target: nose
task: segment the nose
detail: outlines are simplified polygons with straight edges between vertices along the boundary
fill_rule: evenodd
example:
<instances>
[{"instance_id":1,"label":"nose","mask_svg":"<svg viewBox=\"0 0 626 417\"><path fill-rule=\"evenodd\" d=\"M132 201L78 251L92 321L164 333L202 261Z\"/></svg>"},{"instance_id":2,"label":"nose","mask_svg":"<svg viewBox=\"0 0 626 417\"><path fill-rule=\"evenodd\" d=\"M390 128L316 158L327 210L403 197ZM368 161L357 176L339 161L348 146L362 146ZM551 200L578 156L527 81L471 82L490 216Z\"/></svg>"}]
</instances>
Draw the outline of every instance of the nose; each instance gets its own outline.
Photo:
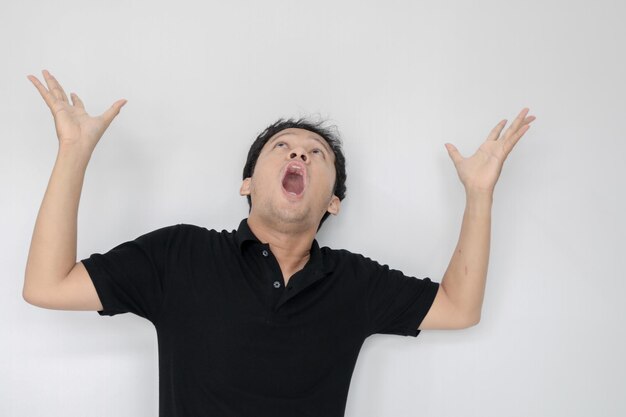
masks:
<instances>
[{"instance_id":1,"label":"nose","mask_svg":"<svg viewBox=\"0 0 626 417\"><path fill-rule=\"evenodd\" d=\"M304 162L308 161L307 160L307 157L306 152L304 152L302 148L296 148L289 154L290 159L297 158L299 155Z\"/></svg>"}]
</instances>

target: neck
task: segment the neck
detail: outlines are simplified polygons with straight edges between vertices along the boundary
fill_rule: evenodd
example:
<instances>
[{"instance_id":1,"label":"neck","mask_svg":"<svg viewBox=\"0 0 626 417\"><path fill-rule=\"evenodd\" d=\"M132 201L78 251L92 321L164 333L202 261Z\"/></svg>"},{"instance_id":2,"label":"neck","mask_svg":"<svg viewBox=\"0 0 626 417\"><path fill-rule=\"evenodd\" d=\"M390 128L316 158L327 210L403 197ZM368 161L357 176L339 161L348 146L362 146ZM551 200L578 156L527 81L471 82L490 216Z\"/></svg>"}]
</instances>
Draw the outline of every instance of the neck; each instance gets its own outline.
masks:
<instances>
[{"instance_id":1,"label":"neck","mask_svg":"<svg viewBox=\"0 0 626 417\"><path fill-rule=\"evenodd\" d=\"M283 224L279 225L268 224L258 217L251 214L247 220L248 225L253 234L263 243L269 244L270 249L278 261L284 273L291 273L303 268L310 257L310 249L316 234L316 228L307 228L300 225Z\"/></svg>"}]
</instances>

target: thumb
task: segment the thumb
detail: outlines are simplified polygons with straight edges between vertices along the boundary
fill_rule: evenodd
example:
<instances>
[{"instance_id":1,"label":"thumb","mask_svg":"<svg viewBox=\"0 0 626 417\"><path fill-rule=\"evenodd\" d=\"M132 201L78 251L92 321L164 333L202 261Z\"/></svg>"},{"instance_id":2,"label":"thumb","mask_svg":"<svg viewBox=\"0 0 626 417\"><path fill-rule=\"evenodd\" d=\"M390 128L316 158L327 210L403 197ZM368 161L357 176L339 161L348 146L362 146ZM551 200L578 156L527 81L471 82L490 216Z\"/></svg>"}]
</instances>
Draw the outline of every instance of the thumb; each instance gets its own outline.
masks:
<instances>
[{"instance_id":1,"label":"thumb","mask_svg":"<svg viewBox=\"0 0 626 417\"><path fill-rule=\"evenodd\" d=\"M109 109L102 114L102 118L103 118L107 126L111 123L114 118L119 114L121 107L122 107L126 104L127 100L123 99L119 99L121 100L116 101Z\"/></svg>"},{"instance_id":2,"label":"thumb","mask_svg":"<svg viewBox=\"0 0 626 417\"><path fill-rule=\"evenodd\" d=\"M457 148L453 145L449 143L446 143L445 146L447 150L450 157L454 163L455 165L462 161L463 159Z\"/></svg>"}]
</instances>

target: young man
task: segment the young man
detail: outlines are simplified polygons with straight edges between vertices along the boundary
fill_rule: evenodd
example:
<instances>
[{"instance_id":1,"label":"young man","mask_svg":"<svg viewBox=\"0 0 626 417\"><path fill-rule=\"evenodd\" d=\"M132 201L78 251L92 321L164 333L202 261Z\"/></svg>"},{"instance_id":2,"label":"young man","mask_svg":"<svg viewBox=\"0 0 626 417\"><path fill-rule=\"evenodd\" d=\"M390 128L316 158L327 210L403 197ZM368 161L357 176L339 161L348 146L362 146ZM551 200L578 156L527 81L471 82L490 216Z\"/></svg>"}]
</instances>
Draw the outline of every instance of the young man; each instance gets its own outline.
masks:
<instances>
[{"instance_id":1,"label":"young man","mask_svg":"<svg viewBox=\"0 0 626 417\"><path fill-rule=\"evenodd\" d=\"M251 211L235 231L219 231L182 223L164 227L119 245L104 254L97 253L76 263L77 211L85 170L97 142L126 101L120 100L99 117L88 116L80 99L72 93L72 104L55 78L44 70L45 88L35 76L29 76L54 116L59 145L57 160L36 223L26 268L23 296L28 303L45 308L71 310L93 310L104 316L131 312L149 320L156 327L159 351L160 393L159 414L165 416L339 417L344 414L351 376L363 341L376 332L416 337L422 329L463 329L479 323L488 263L492 196L503 162L534 119L525 107L501 138L500 134L506 122L500 122L472 158L463 158L453 145L445 144L466 191L466 208L458 244L441 283L410 277L359 254L319 246L314 237L328 214L338 215L345 192L345 160L338 138L320 124L282 119L265 130L250 147L239 194L247 197Z\"/></svg>"}]
</instances>

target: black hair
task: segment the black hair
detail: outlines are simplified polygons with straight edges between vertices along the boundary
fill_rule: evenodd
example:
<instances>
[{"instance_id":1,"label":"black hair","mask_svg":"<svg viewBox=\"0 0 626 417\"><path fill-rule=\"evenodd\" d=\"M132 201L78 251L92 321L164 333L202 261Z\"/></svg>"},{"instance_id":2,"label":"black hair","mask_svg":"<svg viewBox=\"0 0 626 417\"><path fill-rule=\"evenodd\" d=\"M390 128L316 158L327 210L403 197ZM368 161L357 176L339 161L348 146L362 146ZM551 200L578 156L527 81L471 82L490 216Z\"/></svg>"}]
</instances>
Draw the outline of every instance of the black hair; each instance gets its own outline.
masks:
<instances>
[{"instance_id":1,"label":"black hair","mask_svg":"<svg viewBox=\"0 0 626 417\"><path fill-rule=\"evenodd\" d=\"M331 126L327 127L323 126L324 121L315 122L302 117L297 120L291 118L286 120L281 118L263 130L254 141L249 150L246 163L243 170L243 179L252 177L256 163L262 149L269 139L279 132L289 128L298 128L307 130L315 133L319 135L327 142L334 154L335 158L335 167L336 175L333 194L337 196L341 202L345 198L346 190L346 164L345 157L343 153L341 140L336 129L330 128L335 126ZM330 214L327 210L321 219L318 230ZM247 195L250 213L252 207L251 196Z\"/></svg>"}]
</instances>

